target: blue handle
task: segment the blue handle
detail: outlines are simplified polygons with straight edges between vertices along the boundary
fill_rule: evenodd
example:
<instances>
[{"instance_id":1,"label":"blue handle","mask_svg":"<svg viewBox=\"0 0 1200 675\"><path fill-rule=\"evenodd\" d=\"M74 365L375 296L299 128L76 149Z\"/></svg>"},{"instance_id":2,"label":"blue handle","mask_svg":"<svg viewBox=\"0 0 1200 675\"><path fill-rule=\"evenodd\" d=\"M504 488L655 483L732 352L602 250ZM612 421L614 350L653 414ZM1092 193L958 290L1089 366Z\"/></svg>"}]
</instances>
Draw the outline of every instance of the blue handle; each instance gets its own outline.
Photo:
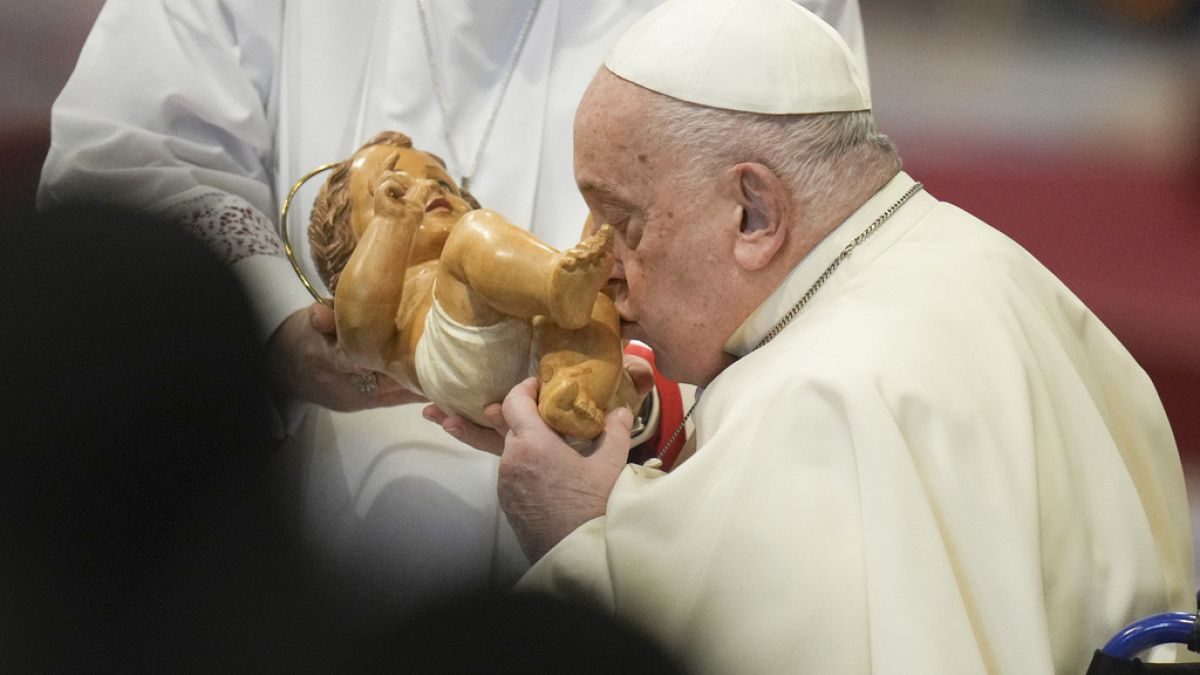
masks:
<instances>
[{"instance_id":1,"label":"blue handle","mask_svg":"<svg viewBox=\"0 0 1200 675\"><path fill-rule=\"evenodd\" d=\"M1189 613L1177 612L1154 615L1130 624L1110 640L1101 650L1107 655L1116 658L1129 660L1146 650L1158 645L1176 643L1187 644L1195 635L1197 627L1197 615Z\"/></svg>"}]
</instances>

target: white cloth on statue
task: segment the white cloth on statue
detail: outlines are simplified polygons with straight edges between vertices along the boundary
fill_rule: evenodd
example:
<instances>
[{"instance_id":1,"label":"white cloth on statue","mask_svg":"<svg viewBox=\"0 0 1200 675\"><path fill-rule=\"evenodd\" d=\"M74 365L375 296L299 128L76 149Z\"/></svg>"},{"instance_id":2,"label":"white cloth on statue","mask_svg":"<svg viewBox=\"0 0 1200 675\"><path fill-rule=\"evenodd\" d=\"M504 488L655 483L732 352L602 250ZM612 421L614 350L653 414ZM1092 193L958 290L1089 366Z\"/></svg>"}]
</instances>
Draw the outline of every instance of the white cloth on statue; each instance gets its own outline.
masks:
<instances>
[{"instance_id":1,"label":"white cloth on statue","mask_svg":"<svg viewBox=\"0 0 1200 675\"><path fill-rule=\"evenodd\" d=\"M459 323L449 316L435 298L426 317L424 331L416 347L415 366L422 390L426 397L444 410L457 412L481 425L488 426L482 410L488 405L502 400L513 387L531 375L532 324L528 319L507 318L488 326L469 326Z\"/></svg>"},{"instance_id":2,"label":"white cloth on statue","mask_svg":"<svg viewBox=\"0 0 1200 675\"><path fill-rule=\"evenodd\" d=\"M246 283L265 338L290 314L312 302L284 257L254 244L261 237L272 238L276 211L292 182L316 166L344 158L376 131L394 128L449 161L414 2L367 0L315 2L188 0L109 0L101 11L72 76L52 110L52 146L43 171L38 203L47 206L90 195L139 207L164 207L196 229L248 240L230 247L232 270ZM339 414L304 406L289 426L305 475L310 522L334 554L374 559L403 597L428 597L453 584L514 580L527 565L495 501L496 458L468 449L422 418L417 406ZM560 248L577 241L587 211L573 184L571 131L576 103L613 42L636 18L657 3L651 0L543 0L470 187L481 202ZM505 65L532 0L440 0L428 3L434 48L451 112L456 145L469 163L493 106ZM858 0L807 0L804 4L839 28L865 64ZM303 231L318 180L297 195L291 234L302 261L308 260Z\"/></svg>"},{"instance_id":3,"label":"white cloth on statue","mask_svg":"<svg viewBox=\"0 0 1200 675\"><path fill-rule=\"evenodd\" d=\"M954 206L919 192L846 259L789 326L765 347L751 351L851 240L914 184L903 172L822 242L732 337L726 349L742 357L708 385L696 410L697 452L669 474L633 465L623 470L610 497L606 515L583 524L532 567L518 587L590 598L650 631L702 673L1083 673L1093 652L1129 621L1157 612L1194 610L1192 546L1183 476L1168 422L1149 379L1100 321L1027 252L995 230Z\"/></svg>"}]
</instances>

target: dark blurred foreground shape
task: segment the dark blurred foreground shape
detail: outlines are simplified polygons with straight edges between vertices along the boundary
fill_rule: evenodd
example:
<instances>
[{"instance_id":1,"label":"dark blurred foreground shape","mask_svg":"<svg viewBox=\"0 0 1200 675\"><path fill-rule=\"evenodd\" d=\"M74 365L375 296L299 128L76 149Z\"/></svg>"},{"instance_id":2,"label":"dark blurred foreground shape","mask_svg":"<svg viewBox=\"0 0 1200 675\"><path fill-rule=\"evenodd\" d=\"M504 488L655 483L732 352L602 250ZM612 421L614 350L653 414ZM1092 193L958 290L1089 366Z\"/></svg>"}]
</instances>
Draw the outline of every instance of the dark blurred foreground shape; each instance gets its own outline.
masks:
<instances>
[{"instance_id":1,"label":"dark blurred foreground shape","mask_svg":"<svg viewBox=\"0 0 1200 675\"><path fill-rule=\"evenodd\" d=\"M321 566L299 536L298 498L278 471L282 458L270 434L268 396L249 306L233 277L200 243L152 218L99 207L82 207L37 216L16 206L1 214L0 279L6 297L0 316L3 351L0 373L0 672L265 672L392 670L431 673L514 672L679 672L654 646L604 615L542 598L496 594L448 599L446 605L420 610L389 605L380 581Z\"/></svg>"},{"instance_id":2,"label":"dark blurred foreground shape","mask_svg":"<svg viewBox=\"0 0 1200 675\"><path fill-rule=\"evenodd\" d=\"M275 518L262 487L272 455L264 392L249 306L224 267L196 242L152 219L94 206L38 216L17 207L4 211L0 265L6 299L0 321L4 355L0 367L3 452L0 465L0 670L57 670L77 666L136 670L170 662L180 656L203 658L201 645L257 632L261 599L287 595L263 582L285 578L265 574L283 539L267 526Z\"/></svg>"}]
</instances>

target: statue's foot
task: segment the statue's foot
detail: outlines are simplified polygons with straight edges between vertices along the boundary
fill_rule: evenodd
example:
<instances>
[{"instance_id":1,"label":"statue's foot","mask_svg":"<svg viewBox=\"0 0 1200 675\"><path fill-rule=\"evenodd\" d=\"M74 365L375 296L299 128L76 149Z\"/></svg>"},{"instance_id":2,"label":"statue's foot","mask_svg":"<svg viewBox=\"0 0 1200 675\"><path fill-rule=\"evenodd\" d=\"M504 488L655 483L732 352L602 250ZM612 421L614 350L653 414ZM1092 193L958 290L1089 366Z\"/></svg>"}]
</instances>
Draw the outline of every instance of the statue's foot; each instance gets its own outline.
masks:
<instances>
[{"instance_id":1,"label":"statue's foot","mask_svg":"<svg viewBox=\"0 0 1200 675\"><path fill-rule=\"evenodd\" d=\"M544 384L539 396L538 406L541 417L553 428L564 435L590 439L598 436L604 427L604 412L587 394L580 386L576 376L586 376L586 372L570 375L560 372L558 377Z\"/></svg>"},{"instance_id":2,"label":"statue's foot","mask_svg":"<svg viewBox=\"0 0 1200 675\"><path fill-rule=\"evenodd\" d=\"M551 319L560 327L571 330L582 328L589 323L596 296L609 277L613 261L611 253L613 234L611 225L604 225L594 234L586 238L575 246L560 253L550 281L548 301Z\"/></svg>"}]
</instances>

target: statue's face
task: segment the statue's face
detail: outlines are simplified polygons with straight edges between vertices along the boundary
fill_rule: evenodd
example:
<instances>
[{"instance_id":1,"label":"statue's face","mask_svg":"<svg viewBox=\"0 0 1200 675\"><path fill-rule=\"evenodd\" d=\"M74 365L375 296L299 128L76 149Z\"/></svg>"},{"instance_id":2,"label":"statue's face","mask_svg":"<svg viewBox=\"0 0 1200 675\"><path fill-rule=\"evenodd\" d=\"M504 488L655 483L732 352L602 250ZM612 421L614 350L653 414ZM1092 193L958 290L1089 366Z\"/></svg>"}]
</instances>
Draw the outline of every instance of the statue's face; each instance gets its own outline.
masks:
<instances>
[{"instance_id":1,"label":"statue's face","mask_svg":"<svg viewBox=\"0 0 1200 675\"><path fill-rule=\"evenodd\" d=\"M471 210L455 182L436 158L418 150L390 145L377 145L363 149L356 154L350 168L350 182L352 213L352 224L356 237L360 237L374 215L374 192L383 177L393 171L403 172L416 181L429 181L431 186L424 205L425 213L422 229L429 227L438 230L448 230L464 214Z\"/></svg>"}]
</instances>

